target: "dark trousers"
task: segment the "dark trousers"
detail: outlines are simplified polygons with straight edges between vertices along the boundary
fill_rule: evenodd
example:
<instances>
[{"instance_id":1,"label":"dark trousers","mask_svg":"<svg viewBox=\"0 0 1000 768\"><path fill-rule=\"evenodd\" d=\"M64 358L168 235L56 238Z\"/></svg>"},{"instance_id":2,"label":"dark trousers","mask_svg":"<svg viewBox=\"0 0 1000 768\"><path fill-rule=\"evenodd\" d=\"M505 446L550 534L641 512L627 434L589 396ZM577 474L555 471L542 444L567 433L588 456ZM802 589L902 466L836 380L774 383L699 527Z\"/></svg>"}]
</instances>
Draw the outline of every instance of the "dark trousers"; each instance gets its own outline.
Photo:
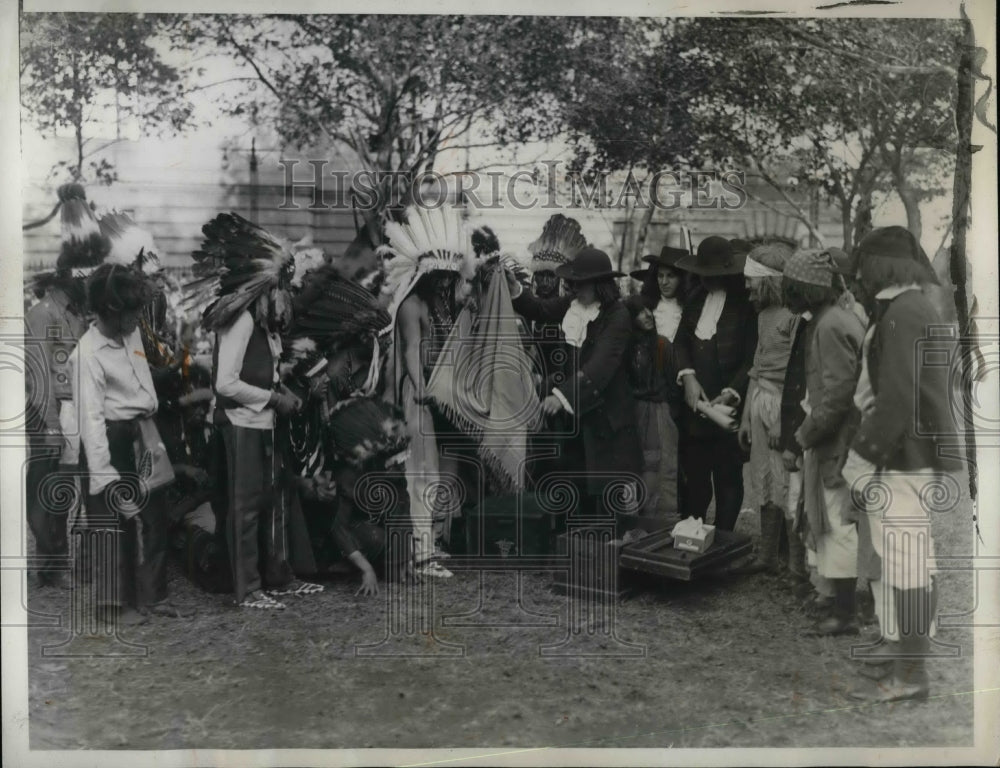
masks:
<instances>
[{"instance_id":1,"label":"dark trousers","mask_svg":"<svg viewBox=\"0 0 1000 768\"><path fill-rule=\"evenodd\" d=\"M138 492L134 448L137 433L137 422L108 422L106 428L112 465L122 478L108 485L99 493L88 496L86 522L83 527L85 558L93 563L100 588L97 602L110 605L126 605L141 609L167 598L166 562L167 558L167 512L163 490L150 493L145 499ZM127 499L141 503L141 512L128 520L118 512L118 501ZM111 579L116 583L117 590L110 590Z\"/></svg>"},{"instance_id":2,"label":"dark trousers","mask_svg":"<svg viewBox=\"0 0 1000 768\"><path fill-rule=\"evenodd\" d=\"M26 471L25 484L27 522L35 540L35 550L39 561L39 573L52 573L68 553L67 522L69 510L64 502L62 489L45 480L58 473L61 450L55 447L42 445L34 441L29 447L29 457Z\"/></svg>"},{"instance_id":3,"label":"dark trousers","mask_svg":"<svg viewBox=\"0 0 1000 768\"><path fill-rule=\"evenodd\" d=\"M275 491L274 478L280 476L279 460L275 454L272 430L252 429L223 424L218 426L225 444L228 497L226 523L227 542L233 574L234 591L238 604L248 594L265 586L273 588L283 586L295 578L288 561L288 534L283 495Z\"/></svg>"},{"instance_id":4,"label":"dark trousers","mask_svg":"<svg viewBox=\"0 0 1000 768\"><path fill-rule=\"evenodd\" d=\"M715 526L720 529L730 531L734 529L743 501L742 454L735 434L724 434L716 437L694 439L681 437L678 462L680 471L679 498L681 514L685 517L699 517L704 520L714 492L715 500Z\"/></svg>"}]
</instances>

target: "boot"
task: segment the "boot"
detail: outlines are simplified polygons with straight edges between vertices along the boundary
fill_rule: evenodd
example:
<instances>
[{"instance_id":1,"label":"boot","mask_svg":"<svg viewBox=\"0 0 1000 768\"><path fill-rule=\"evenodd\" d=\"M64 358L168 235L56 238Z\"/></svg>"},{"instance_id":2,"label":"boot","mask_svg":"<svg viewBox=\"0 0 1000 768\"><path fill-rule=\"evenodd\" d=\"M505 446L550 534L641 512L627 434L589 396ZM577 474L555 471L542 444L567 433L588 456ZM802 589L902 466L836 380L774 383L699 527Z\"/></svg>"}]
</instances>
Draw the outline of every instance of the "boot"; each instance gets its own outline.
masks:
<instances>
[{"instance_id":1,"label":"boot","mask_svg":"<svg viewBox=\"0 0 1000 768\"><path fill-rule=\"evenodd\" d=\"M761 573L778 573L779 565L777 558L777 551L783 517L783 511L771 504L766 504L760 508L760 540L757 553L750 561L743 565L730 569L729 573L736 575L749 575Z\"/></svg>"},{"instance_id":2,"label":"boot","mask_svg":"<svg viewBox=\"0 0 1000 768\"><path fill-rule=\"evenodd\" d=\"M784 519L784 514L781 508L773 504L766 504L761 508L760 515L761 539L759 557L767 573L776 574L781 570L778 558L778 551Z\"/></svg>"},{"instance_id":3,"label":"boot","mask_svg":"<svg viewBox=\"0 0 1000 768\"><path fill-rule=\"evenodd\" d=\"M799 534L794 528L794 520L786 518L784 522L788 544L788 574L785 580L786 585L796 596L803 597L811 590L808 573L806 566L806 548Z\"/></svg>"},{"instance_id":4,"label":"boot","mask_svg":"<svg viewBox=\"0 0 1000 768\"><path fill-rule=\"evenodd\" d=\"M930 589L894 590L895 606L898 618L900 638L899 643L899 653L892 663L892 674L872 687L863 688L851 693L852 698L878 703L885 703L907 700L922 700L928 698L929 690L925 659L930 650Z\"/></svg>"},{"instance_id":5,"label":"boot","mask_svg":"<svg viewBox=\"0 0 1000 768\"><path fill-rule=\"evenodd\" d=\"M813 636L835 636L849 634L858 634L859 630L856 620L856 609L855 600L856 578L838 578L831 580L834 588L833 609L831 615L817 623L809 634Z\"/></svg>"},{"instance_id":6,"label":"boot","mask_svg":"<svg viewBox=\"0 0 1000 768\"><path fill-rule=\"evenodd\" d=\"M859 664L856 670L858 674L872 680L882 680L886 678L892 673L894 661L900 656L899 645L897 641L891 641L881 638L878 643L865 649L863 656L855 657Z\"/></svg>"}]
</instances>

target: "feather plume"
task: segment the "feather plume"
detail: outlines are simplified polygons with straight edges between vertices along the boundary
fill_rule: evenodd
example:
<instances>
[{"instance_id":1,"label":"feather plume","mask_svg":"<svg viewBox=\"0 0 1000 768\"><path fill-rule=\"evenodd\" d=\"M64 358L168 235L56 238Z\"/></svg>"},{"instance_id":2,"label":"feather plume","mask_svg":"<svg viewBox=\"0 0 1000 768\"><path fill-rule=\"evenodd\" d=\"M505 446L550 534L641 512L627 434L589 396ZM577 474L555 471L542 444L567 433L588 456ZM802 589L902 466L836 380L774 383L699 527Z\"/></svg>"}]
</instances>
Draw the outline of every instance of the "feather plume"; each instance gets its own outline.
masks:
<instances>
[{"instance_id":1,"label":"feather plume","mask_svg":"<svg viewBox=\"0 0 1000 768\"><path fill-rule=\"evenodd\" d=\"M492 229L488 225L474 230L471 237L472 246L477 257L489 256L497 253L501 250L499 239Z\"/></svg>"},{"instance_id":2,"label":"feather plume","mask_svg":"<svg viewBox=\"0 0 1000 768\"><path fill-rule=\"evenodd\" d=\"M157 247L150 232L140 227L136 223L126 212L111 211L99 220L100 231L109 242L109 252L105 261L126 266L136 266L145 274L153 274L161 269Z\"/></svg>"},{"instance_id":3,"label":"feather plume","mask_svg":"<svg viewBox=\"0 0 1000 768\"><path fill-rule=\"evenodd\" d=\"M110 245L106 237L102 234L99 224L87 202L84 188L78 184L64 184L57 191L60 203L62 240L57 265L58 270L93 268L100 265L109 252Z\"/></svg>"}]
</instances>

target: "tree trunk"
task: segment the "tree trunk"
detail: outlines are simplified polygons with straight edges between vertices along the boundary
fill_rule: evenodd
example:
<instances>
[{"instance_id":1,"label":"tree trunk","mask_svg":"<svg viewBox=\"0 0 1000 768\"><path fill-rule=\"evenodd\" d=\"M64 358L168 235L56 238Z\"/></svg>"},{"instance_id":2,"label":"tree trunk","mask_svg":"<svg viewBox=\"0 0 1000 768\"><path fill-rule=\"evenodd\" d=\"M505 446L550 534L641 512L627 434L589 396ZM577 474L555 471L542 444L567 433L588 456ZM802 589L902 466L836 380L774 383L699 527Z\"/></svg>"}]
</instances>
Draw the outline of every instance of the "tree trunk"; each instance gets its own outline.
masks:
<instances>
[{"instance_id":1,"label":"tree trunk","mask_svg":"<svg viewBox=\"0 0 1000 768\"><path fill-rule=\"evenodd\" d=\"M860 242L863 237L873 229L872 212L872 191L870 187L865 187L859 194L857 212L854 219L851 247ZM850 250L845 247L845 251Z\"/></svg>"},{"instance_id":2,"label":"tree trunk","mask_svg":"<svg viewBox=\"0 0 1000 768\"><path fill-rule=\"evenodd\" d=\"M639 223L634 252L636 258L640 258L643 254L648 233L649 228L657 207L650 202L644 211Z\"/></svg>"},{"instance_id":3,"label":"tree trunk","mask_svg":"<svg viewBox=\"0 0 1000 768\"><path fill-rule=\"evenodd\" d=\"M958 136L953 188L953 232L949 263L951 280L954 286L954 298L959 327L962 376L963 424L958 427L965 437L970 496L974 502L977 497L977 476L975 440L973 432L972 395L973 363L976 340L970 334L969 303L967 293L967 275L966 248L972 169L972 148L971 144L974 102L973 62L975 43L971 23L963 10L964 36L958 70L956 117Z\"/></svg>"},{"instance_id":4,"label":"tree trunk","mask_svg":"<svg viewBox=\"0 0 1000 768\"><path fill-rule=\"evenodd\" d=\"M853 234L852 201L841 195L839 200L840 204L843 241L842 248L845 252L850 253L853 249Z\"/></svg>"},{"instance_id":5,"label":"tree trunk","mask_svg":"<svg viewBox=\"0 0 1000 768\"><path fill-rule=\"evenodd\" d=\"M919 206L919 201L915 190L904 182L897 185L897 192L904 206L907 219L907 228L914 236L919 241L922 235L922 218Z\"/></svg>"},{"instance_id":6,"label":"tree trunk","mask_svg":"<svg viewBox=\"0 0 1000 768\"><path fill-rule=\"evenodd\" d=\"M896 191L903 204L907 219L907 228L919 242L922 235L922 218L919 206L919 198L918 191L907 182L903 159L898 156L894 156L890 164L890 170Z\"/></svg>"},{"instance_id":7,"label":"tree trunk","mask_svg":"<svg viewBox=\"0 0 1000 768\"><path fill-rule=\"evenodd\" d=\"M73 113L74 119L75 138L77 153L77 161L74 176L74 181L79 182L83 181L82 165L84 160L82 127L83 121L83 105L77 98L75 110ZM74 55L73 60L72 78L73 82L73 93L79 93L79 70L76 57Z\"/></svg>"}]
</instances>

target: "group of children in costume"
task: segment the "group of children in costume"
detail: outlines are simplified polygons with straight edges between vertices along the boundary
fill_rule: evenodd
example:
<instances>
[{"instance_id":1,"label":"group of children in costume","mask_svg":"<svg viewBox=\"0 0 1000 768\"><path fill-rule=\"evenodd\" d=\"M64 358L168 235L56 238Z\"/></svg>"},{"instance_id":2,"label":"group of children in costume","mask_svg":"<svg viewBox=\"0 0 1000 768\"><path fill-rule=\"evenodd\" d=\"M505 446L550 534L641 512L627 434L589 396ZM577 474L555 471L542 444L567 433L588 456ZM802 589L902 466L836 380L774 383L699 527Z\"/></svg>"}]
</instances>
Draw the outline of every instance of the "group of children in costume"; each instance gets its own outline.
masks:
<instances>
[{"instance_id":1,"label":"group of children in costume","mask_svg":"<svg viewBox=\"0 0 1000 768\"><path fill-rule=\"evenodd\" d=\"M859 574L869 580L886 650L865 672L880 684L858 694L878 701L927 696L925 654L934 584L925 562L903 543L909 533L927 535L923 486L959 465L938 442L950 423L947 374L915 364L916 349L939 319L920 288L937 280L916 239L900 226L873 231L853 255L707 236L695 250L670 246L646 257L627 298L608 254L587 244L575 220L554 215L531 247L531 276L506 255L489 229L470 232L455 209L409 208L402 220L387 220L378 272L362 275L310 248L281 240L236 214L221 214L205 225L185 301L215 340L210 360L194 360L171 335L165 312L169 292L151 238L122 213L96 219L79 185L60 188L64 243L55 270L35 281L40 300L26 314L27 336L40 351L40 376L29 380L28 410L35 417L27 476L28 518L47 585L65 582L66 518L53 513L47 482L60 472L78 478L86 512L77 524L100 574L117 568L121 590L98 595L107 616L122 623L190 613L167 596L165 569L169 535L178 507L211 509L203 566L214 557L220 580L244 609L281 609L286 597L315 595L324 588L301 577L346 567L361 572L361 593L377 594L380 567L420 578L450 578L446 552L452 519L479 489L515 494L534 485L542 473L563 475L579 486L579 502L589 514L613 516L621 538L632 540L680 515L706 519L714 499L714 525L732 531L744 505L743 463L750 459L751 496L760 504L760 538L755 562L743 571L773 573L795 590L815 590L813 602L827 611L815 634L856 634L855 591ZM892 489L889 509L865 507L862 490L873 479ZM407 520L405 546L387 541L386 519ZM208 426L178 415L212 401ZM508 320L521 342L501 366ZM609 488L625 479L626 503L610 504ZM175 496L187 482L196 498L184 507ZM781 540L788 542L787 567L778 560Z\"/></svg>"}]
</instances>

